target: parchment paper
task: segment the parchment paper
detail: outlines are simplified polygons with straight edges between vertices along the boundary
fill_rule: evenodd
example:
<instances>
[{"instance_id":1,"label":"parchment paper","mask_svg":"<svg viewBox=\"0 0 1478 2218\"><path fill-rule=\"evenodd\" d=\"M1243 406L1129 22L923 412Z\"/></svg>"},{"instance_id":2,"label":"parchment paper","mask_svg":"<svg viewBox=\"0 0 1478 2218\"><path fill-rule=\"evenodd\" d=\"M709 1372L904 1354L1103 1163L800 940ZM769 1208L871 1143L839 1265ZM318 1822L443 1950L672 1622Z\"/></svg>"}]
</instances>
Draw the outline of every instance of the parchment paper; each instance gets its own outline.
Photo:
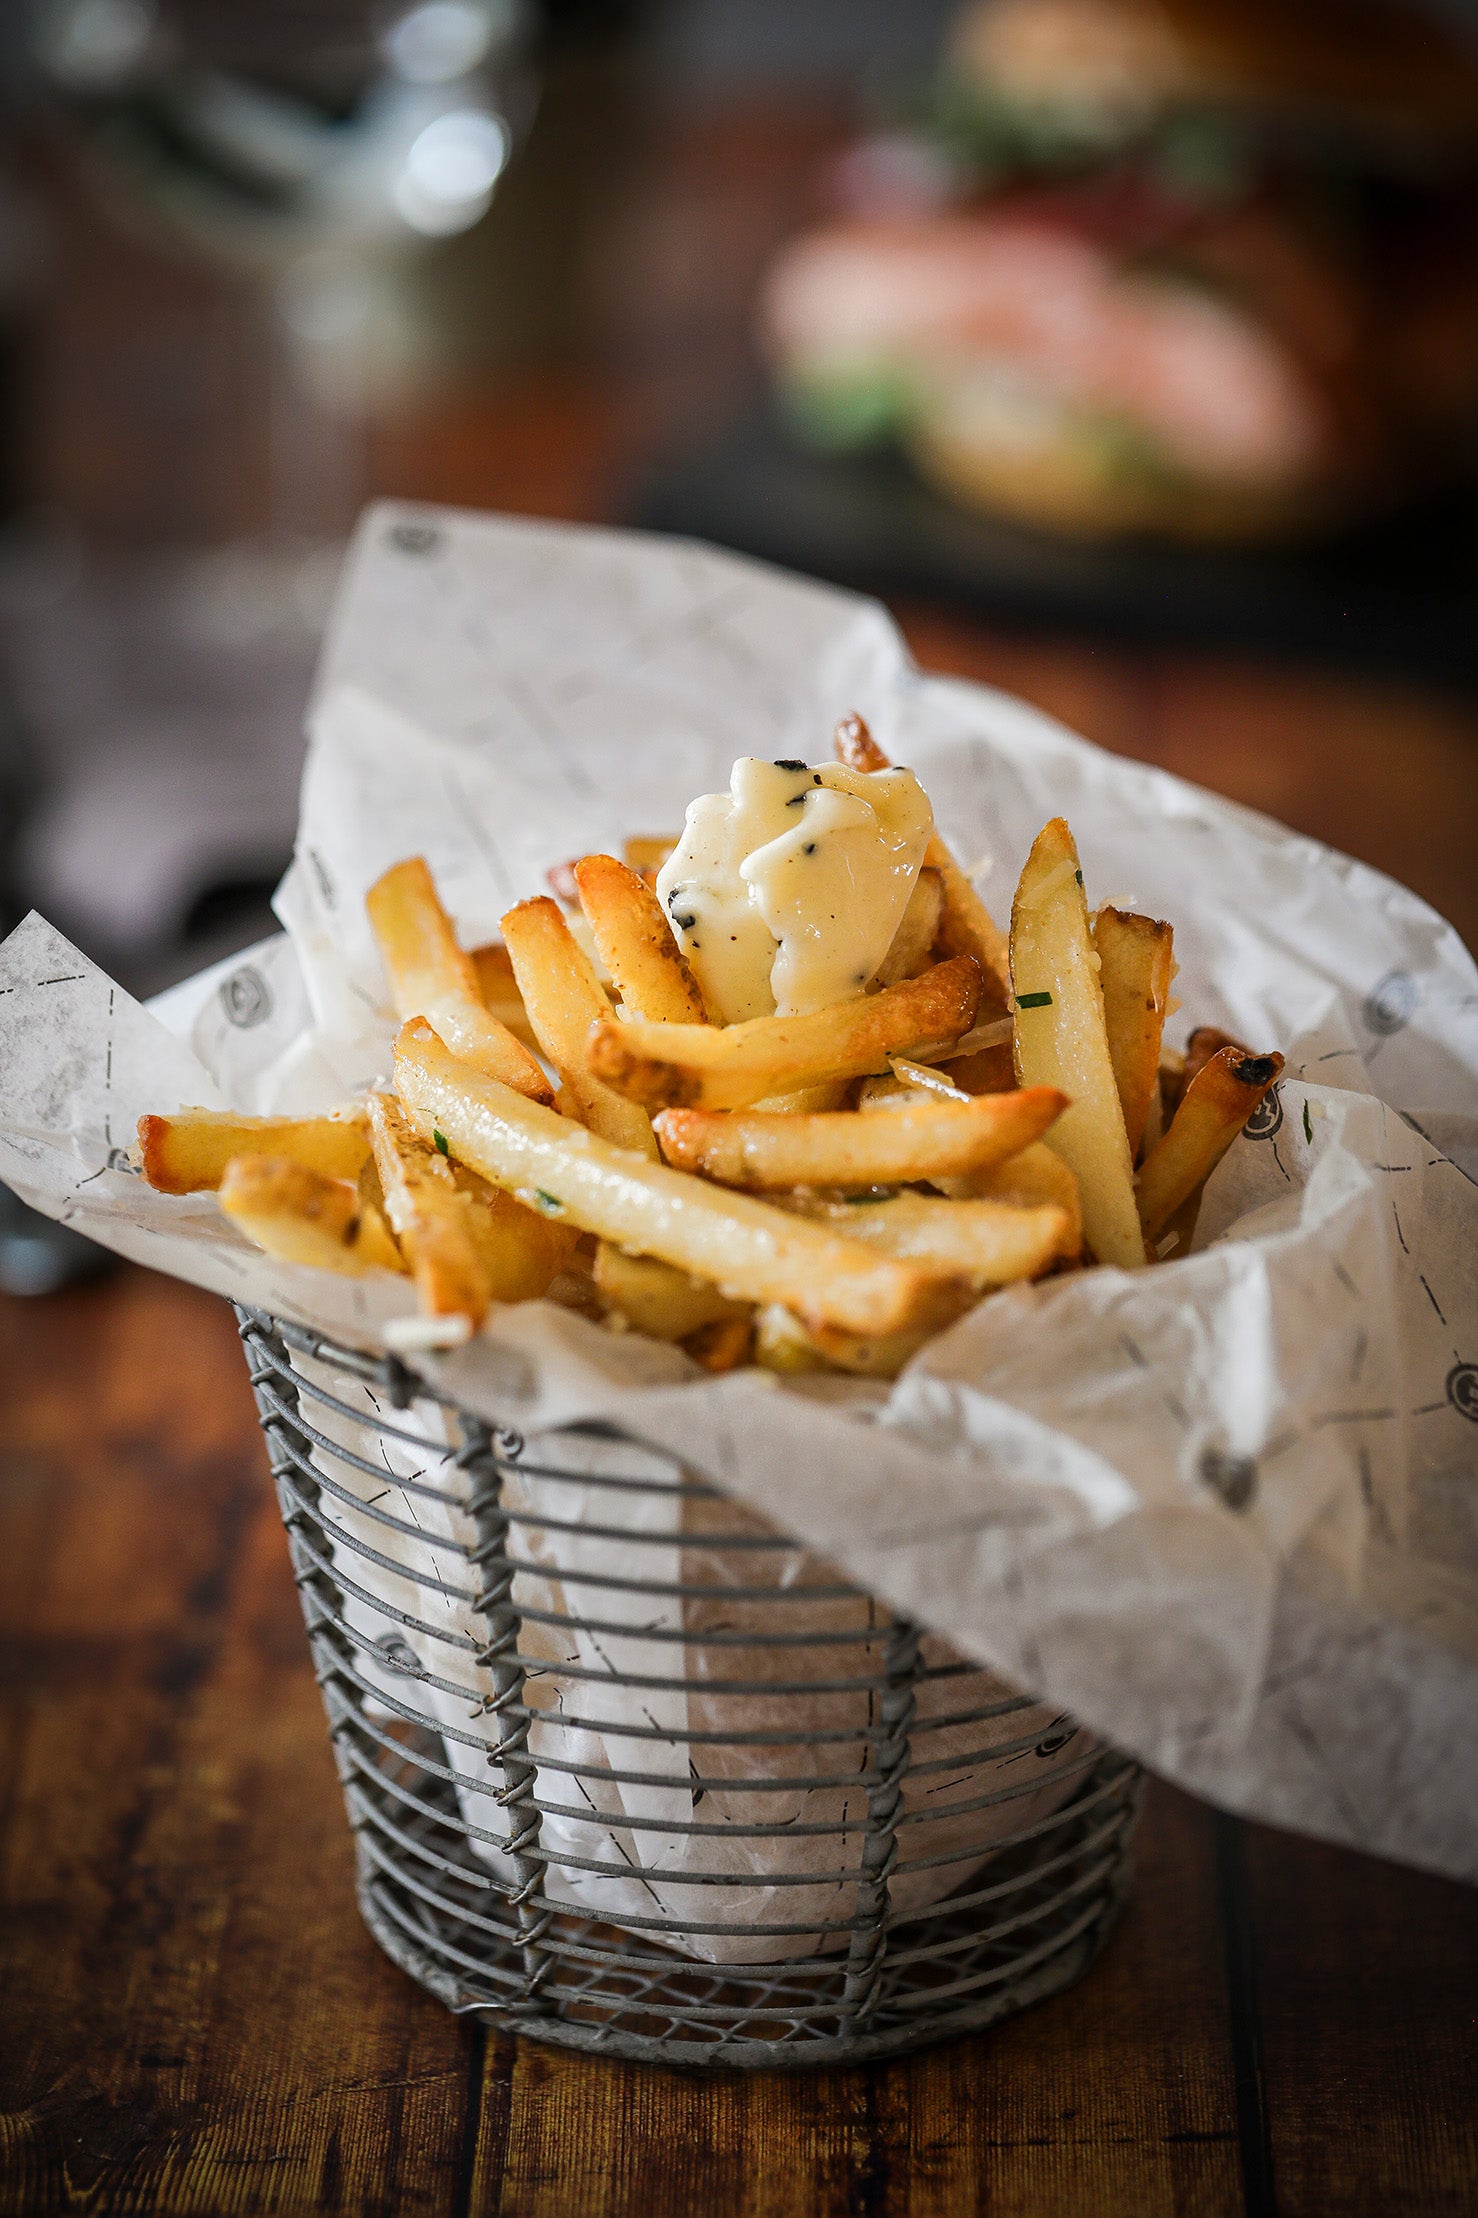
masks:
<instances>
[{"instance_id":1,"label":"parchment paper","mask_svg":"<svg viewBox=\"0 0 1478 2218\"><path fill-rule=\"evenodd\" d=\"M980 1663L1225 1806L1457 1875L1478 1874L1478 976L1451 929L1410 893L1353 861L1155 771L1107 756L1006 696L919 675L875 605L687 544L399 506L372 509L353 546L316 693L297 856L277 899L286 934L142 1010L36 917L0 946L0 1174L37 1207L148 1263L369 1347L410 1304L403 1282L338 1280L262 1259L201 1199L157 1197L128 1174L123 1157L137 1114L199 1101L259 1110L325 1107L386 1074L392 1026L361 895L390 861L424 851L469 944L562 857L677 826L687 798L722 785L735 754L820 757L835 717L856 708L929 789L940 823L1000 913L1039 824L1063 812L1078 835L1090 901L1125 901L1175 922L1181 1008L1170 1037L1209 1020L1289 1059L1283 1082L1210 1182L1192 1257L1139 1275L1098 1270L998 1295L930 1345L893 1386L701 1374L680 1354L539 1303L499 1312L473 1345L422 1365L427 1376L528 1436L598 1418L709 1478Z\"/></svg>"}]
</instances>

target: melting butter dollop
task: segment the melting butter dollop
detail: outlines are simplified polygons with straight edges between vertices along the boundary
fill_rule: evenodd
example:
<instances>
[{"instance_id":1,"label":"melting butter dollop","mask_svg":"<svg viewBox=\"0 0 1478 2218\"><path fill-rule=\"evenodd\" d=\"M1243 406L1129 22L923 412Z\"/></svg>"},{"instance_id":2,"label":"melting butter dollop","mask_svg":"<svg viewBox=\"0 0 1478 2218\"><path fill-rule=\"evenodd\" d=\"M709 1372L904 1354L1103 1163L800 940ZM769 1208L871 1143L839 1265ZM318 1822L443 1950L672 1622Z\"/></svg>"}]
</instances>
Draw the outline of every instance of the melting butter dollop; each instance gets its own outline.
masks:
<instances>
[{"instance_id":1,"label":"melting butter dollop","mask_svg":"<svg viewBox=\"0 0 1478 2218\"><path fill-rule=\"evenodd\" d=\"M716 1021L728 1024L767 1014L800 1014L861 995L887 954L918 875L933 827L930 802L912 771L899 767L868 773L837 766L743 758L735 763L728 792L700 797L688 806L684 834L657 877L658 894Z\"/></svg>"}]
</instances>

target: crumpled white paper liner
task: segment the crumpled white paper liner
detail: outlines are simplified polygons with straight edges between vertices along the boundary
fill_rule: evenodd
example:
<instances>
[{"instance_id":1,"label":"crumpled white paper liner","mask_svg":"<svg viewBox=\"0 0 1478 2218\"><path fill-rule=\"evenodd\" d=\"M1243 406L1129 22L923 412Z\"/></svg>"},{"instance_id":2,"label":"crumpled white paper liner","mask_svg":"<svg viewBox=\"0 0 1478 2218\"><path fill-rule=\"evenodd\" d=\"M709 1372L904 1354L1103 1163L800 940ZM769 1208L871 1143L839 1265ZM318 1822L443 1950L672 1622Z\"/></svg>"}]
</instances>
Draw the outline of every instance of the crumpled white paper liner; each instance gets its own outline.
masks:
<instances>
[{"instance_id":1,"label":"crumpled white paper liner","mask_svg":"<svg viewBox=\"0 0 1478 2218\"><path fill-rule=\"evenodd\" d=\"M1005 696L917 674L874 605L686 544L388 505L367 514L352 553L316 696L297 858L278 899L287 934L142 1010L35 917L0 947L0 1174L30 1201L128 1255L367 1347L411 1305L403 1282L337 1280L260 1257L200 1199L153 1196L119 1166L138 1113L205 1101L257 1110L324 1107L386 1073L392 1026L362 908L363 891L391 860L425 851L466 941L476 942L555 859L676 826L689 796L722 785L735 753L819 756L835 716L860 708L889 752L920 772L957 852L992 860L981 882L999 913L1033 834L1050 814L1070 817L1092 900L1123 899L1175 922L1182 1011L1171 1036L1210 1020L1289 1058L1283 1082L1209 1183L1193 1257L1144 1274L1099 1270L999 1294L930 1345L894 1386L698 1374L681 1354L538 1303L500 1312L472 1346L424 1364L427 1377L527 1436L597 1418L681 1459L967 1654L1224 1806L1452 1873L1478 1877L1478 973L1449 927L1413 895L1357 863L1158 772L1105 755Z\"/></svg>"}]
</instances>

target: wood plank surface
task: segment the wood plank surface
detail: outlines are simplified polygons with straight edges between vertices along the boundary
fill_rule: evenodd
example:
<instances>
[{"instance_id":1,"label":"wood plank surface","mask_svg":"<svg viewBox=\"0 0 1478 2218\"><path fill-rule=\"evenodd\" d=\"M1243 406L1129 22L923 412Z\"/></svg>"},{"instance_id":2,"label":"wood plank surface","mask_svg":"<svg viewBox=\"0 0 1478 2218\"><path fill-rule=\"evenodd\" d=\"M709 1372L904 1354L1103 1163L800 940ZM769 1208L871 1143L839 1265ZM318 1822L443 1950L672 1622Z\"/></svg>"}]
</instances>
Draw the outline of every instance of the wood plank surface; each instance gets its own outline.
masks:
<instances>
[{"instance_id":1,"label":"wood plank surface","mask_svg":"<svg viewBox=\"0 0 1478 2218\"><path fill-rule=\"evenodd\" d=\"M0 2212L404 2212L485 2218L943 2218L978 2209L1023 2218L1172 2213L1403 2218L1475 2207L1475 1905L1467 1891L1223 1818L1164 1786L1150 1790L1135 1895L1101 1962L1077 1987L985 2035L861 2072L709 2076L593 2061L462 2027L382 1958L357 1918L349 1841L232 1320L215 1299L126 1267L100 1285L0 1310Z\"/></svg>"},{"instance_id":2,"label":"wood plank surface","mask_svg":"<svg viewBox=\"0 0 1478 2218\"><path fill-rule=\"evenodd\" d=\"M41 1302L0 1304L0 1610L5 1657L0 1789L0 2209L191 2213L326 2210L442 2214L465 2207L459 2171L471 2049L468 2034L388 1965L355 1915L350 1844L232 1314L218 1299L130 1268L99 1285Z\"/></svg>"},{"instance_id":3,"label":"wood plank surface","mask_svg":"<svg viewBox=\"0 0 1478 2218\"><path fill-rule=\"evenodd\" d=\"M1222 1977L1222 1949L1208 1812L1169 1787L1153 1788L1142 1831L1138 1891L1097 1969L1077 1987L983 2035L883 2065L795 2076L643 2071L524 2046L514 2059L507 2101L508 2133L493 2181L480 2160L496 2136L481 2140L472 2209L509 2218L632 2218L651 2212L702 2211L714 2218L811 2218L812 2212L867 2213L869 2218L945 2218L983 2208L1015 2218L1120 2218L1241 2211L1238 2134Z\"/></svg>"},{"instance_id":4,"label":"wood plank surface","mask_svg":"<svg viewBox=\"0 0 1478 2218\"><path fill-rule=\"evenodd\" d=\"M1470 1889L1426 1875L1402 1874L1396 1885L1389 1867L1262 1827L1241 1828L1266 2106L1272 2208L1287 2218L1319 2218L1334 2212L1365 2218L1467 2218L1478 2208L1478 1900Z\"/></svg>"}]
</instances>

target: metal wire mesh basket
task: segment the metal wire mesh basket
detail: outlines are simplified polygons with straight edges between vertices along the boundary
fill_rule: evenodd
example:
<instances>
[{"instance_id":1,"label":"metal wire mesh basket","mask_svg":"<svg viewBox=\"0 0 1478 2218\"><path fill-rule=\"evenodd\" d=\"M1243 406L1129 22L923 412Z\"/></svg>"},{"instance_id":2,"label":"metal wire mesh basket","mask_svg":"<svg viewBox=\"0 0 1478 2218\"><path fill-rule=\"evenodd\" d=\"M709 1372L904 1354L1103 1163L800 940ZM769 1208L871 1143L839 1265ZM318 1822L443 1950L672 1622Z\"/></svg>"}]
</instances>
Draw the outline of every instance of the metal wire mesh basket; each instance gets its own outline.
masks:
<instances>
[{"instance_id":1,"label":"metal wire mesh basket","mask_svg":"<svg viewBox=\"0 0 1478 2218\"><path fill-rule=\"evenodd\" d=\"M548 2042L654 2062L768 2067L865 2060L978 2028L1071 1983L1095 1956L1125 1895L1140 1779L1132 1762L893 1615L804 1549L679 1466L601 1426L573 1426L532 1446L454 1407L391 1358L370 1358L255 1312L237 1311L356 1844L360 1908L389 1956L455 2011Z\"/></svg>"}]
</instances>

